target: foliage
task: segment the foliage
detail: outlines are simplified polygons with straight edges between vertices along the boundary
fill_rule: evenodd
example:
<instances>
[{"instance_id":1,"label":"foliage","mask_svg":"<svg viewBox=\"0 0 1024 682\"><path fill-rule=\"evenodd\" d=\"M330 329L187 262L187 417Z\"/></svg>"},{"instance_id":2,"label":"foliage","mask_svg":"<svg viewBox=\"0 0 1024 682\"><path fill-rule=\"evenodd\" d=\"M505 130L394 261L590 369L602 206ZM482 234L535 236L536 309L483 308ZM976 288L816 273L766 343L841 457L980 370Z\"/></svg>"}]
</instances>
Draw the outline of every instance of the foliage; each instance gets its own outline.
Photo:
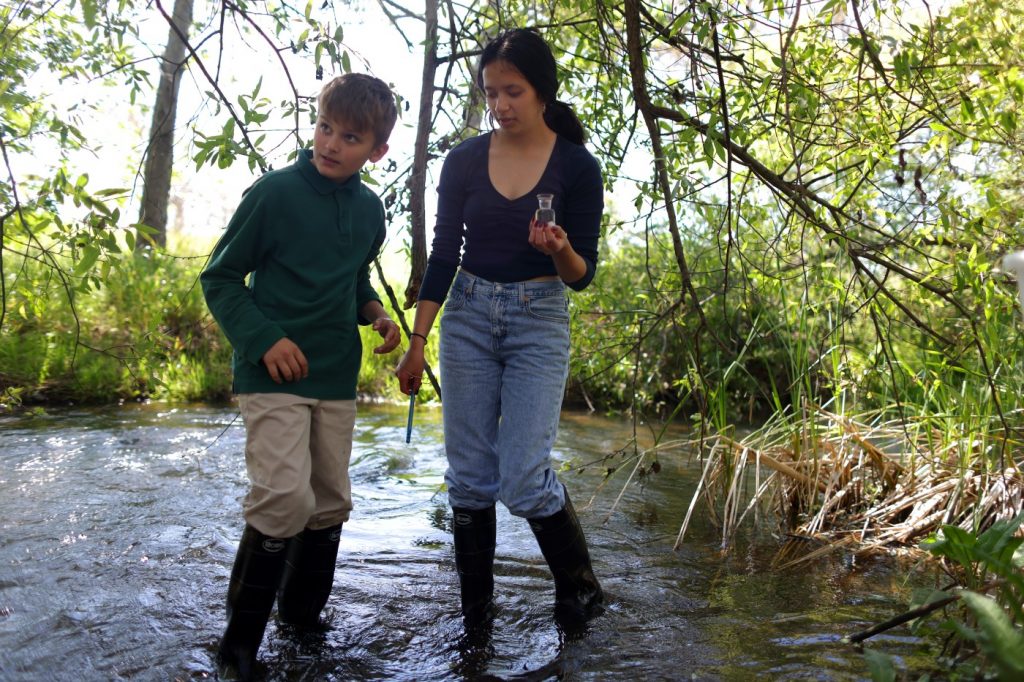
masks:
<instances>
[{"instance_id":1,"label":"foliage","mask_svg":"<svg viewBox=\"0 0 1024 682\"><path fill-rule=\"evenodd\" d=\"M985 660L992 663L1002 679L1018 679L1024 676L1024 551L1024 539L1015 535L1024 523L1024 513L1015 518L996 522L980 534L970 533L955 526L944 526L940 535L926 542L923 547L932 554L945 560L960 590L958 594L967 608L945 622L946 627L954 629L961 639L974 645ZM974 664L980 669L986 668L981 664ZM950 594L949 589L939 593Z\"/></svg>"},{"instance_id":2,"label":"foliage","mask_svg":"<svg viewBox=\"0 0 1024 682\"><path fill-rule=\"evenodd\" d=\"M576 319L609 321L575 367L576 393L605 408L629 405L669 414L680 406L715 428L768 414L807 397L821 404L842 393L861 407L886 407L909 419L923 413L943 433L1001 430L1006 437L1017 423L1018 342L1004 340L1014 316L1007 278L992 272L992 263L1021 236L1007 200L1018 190L1010 172L1018 160L1016 113L1024 88L1015 62L1020 4L976 0L929 15L908 4L853 6L828 1L795 13L768 4L752 15L746 6L704 2L679 13L668 5L606 7L591 3L516 3L465 10L442 4L439 60L447 63L434 105L435 132L424 163L436 163L462 125L455 113L472 109L473 56L482 37L508 24L537 23L557 50L564 72L562 97L575 103L609 176L635 181L635 219L608 223L601 290L579 299ZM282 4L243 3L223 6L197 19L187 65L206 88L212 115L192 123L191 152L196 165L267 167L279 149L291 154L308 136L309 93L266 91L264 73L229 83L215 67L228 50L275 54L275 67L288 76L296 69L350 70L343 20L328 10ZM5 11L4 143L21 154L41 135L66 154L89 141L29 91L26 76L51 63L68 83L100 74L130 87L130 100L148 88L147 62L133 59L141 40L136 24L146 10L131 3L82 5L43 14L38 3L26 2ZM45 260L57 252L76 265L70 272L50 265L68 303L121 264L119 249L139 239L138 228L120 219L126 197L116 189L91 190L87 176L56 167L49 178L22 179L8 166L21 198L5 197L5 265L17 255ZM401 226L411 198L403 178L419 169L395 168L381 187L394 225ZM658 161L652 172L637 175L630 157L646 150ZM234 22L250 39L238 48L219 28ZM616 349L600 368L601 349Z\"/></svg>"},{"instance_id":3,"label":"foliage","mask_svg":"<svg viewBox=\"0 0 1024 682\"><path fill-rule=\"evenodd\" d=\"M425 149L376 175L393 230L409 226L414 261L424 189L415 180L435 171L445 152L479 122L481 103L473 88L475 59L482 41L506 25L536 25L555 48L563 76L560 97L575 105L617 195L605 227L604 259L593 289L575 297L573 395L595 406L690 420L705 433L817 405L841 414L878 413L880 422L900 421L911 442L927 441L931 454L949 454L997 472L1019 460L1024 346L1010 277L994 268L1001 254L1023 241L1018 218L1020 139L1017 120L1024 90L1019 64L1021 1L974 0L946 4L936 13L917 3L815 3L793 7L777 4L627 2L613 6L581 1L564 3L514 2L467 7L426 2L425 13L393 11L391 25L413 45L422 31L435 68L419 120ZM87 174L70 169L67 155L91 143L75 124L89 97L62 112L34 90L38 74L67 84L115 82L128 89L130 103L151 89L138 25L165 7L92 1L82 4L25 2L2 9L2 138L9 181L2 190L4 329L11 323L47 328L38 315L62 299L67 310L49 315L76 338L61 362L75 367L85 346L79 308L121 269L133 274L137 265L123 254L146 234L122 218L131 199L122 189L93 187ZM309 141L310 93L300 91L292 74L358 69L345 46L345 17L329 6L244 2L208 6L197 14L186 65L203 92L202 106L211 115L193 117L183 136L195 167L226 168L238 161L260 170L288 158ZM285 88L271 91L267 70L228 77L220 66L266 56ZM23 171L25 155L43 143L57 150L44 175ZM131 353L143 364L155 327L146 321ZM632 201L620 199L623 185L633 186ZM366 366L388 373L388 359Z\"/></svg>"},{"instance_id":4,"label":"foliage","mask_svg":"<svg viewBox=\"0 0 1024 682\"><path fill-rule=\"evenodd\" d=\"M616 197L604 228L603 261L592 289L574 297L572 395L599 409L632 409L639 418L689 419L708 467L709 508L727 531L746 517L741 474L759 452L798 475L803 487L777 483L778 512L782 522L819 531L890 508L918 510L905 499L922 480L940 481L970 504L968 481L989 484L1022 467L1024 344L1011 276L996 267L1000 256L1024 243L1020 225L1021 107L1024 102L1022 0L970 0L943 4L824 1L810 3L666 2L509 2L462 5L425 1L423 13L385 2L393 29L431 55L418 125L424 135L413 162L395 162L376 178L393 229L408 228L414 264L423 244L423 182L451 146L479 125L481 102L473 87L475 58L484 39L506 25L536 25L554 47L563 71L561 98L575 105ZM1 283L0 374L6 400L162 397L193 400L227 393L229 349L208 317L194 284L200 263L160 252L132 254L147 231L125 218L134 199L126 188L99 186L71 157L100 146L82 131L85 115L101 111L99 90L115 84L130 108L153 90L140 25L155 14L168 18L162 3L20 1L0 7L0 144L6 173L0 188ZM267 169L308 143L312 107L291 76L358 69L345 45L345 14L354 7L248 1L207 5L190 33L187 68L202 93L200 110L180 132L194 167ZM945 626L980 653L969 665L1020 676L1020 550L1001 508L968 531L949 527L929 549L960 567L966 589ZM381 390L395 360L370 354L376 339L365 329L361 390ZM737 423L761 420L756 448L729 440ZM50 94L83 85L89 94L59 106ZM224 63L272 65L228 77ZM283 93L269 87L269 69L288 83ZM869 425L851 433L851 416L870 415ZM913 532L940 521L932 508ZM869 659L879 675L886 674L882 655Z\"/></svg>"},{"instance_id":5,"label":"foliage","mask_svg":"<svg viewBox=\"0 0 1024 682\"><path fill-rule=\"evenodd\" d=\"M945 605L945 617L937 627L939 631L955 635L948 648L948 663L953 679L978 679L990 671L1001 680L1018 680L1024 677L1024 541L1017 533L1024 523L1024 513L1013 518L998 521L982 532L971 532L954 525L944 525L940 532L924 542L923 548L942 561L952 580L953 587L919 592L916 607L926 613L914 623L915 630L921 631L934 626L929 617L939 609L929 609L934 605ZM874 680L893 679L893 662L878 650L866 652Z\"/></svg>"},{"instance_id":6,"label":"foliage","mask_svg":"<svg viewBox=\"0 0 1024 682\"><path fill-rule=\"evenodd\" d=\"M77 305L77 322L59 296L32 298L32 315L12 315L7 333L0 337L0 388L0 405L64 402L89 403L150 399L215 402L229 400L231 383L231 348L207 309L197 282L205 257L180 258L161 253L144 252L126 257L126 263L111 270L101 287ZM381 342L379 335L368 327L362 327L363 361L357 388L362 395L386 395L394 392L393 368L397 363L397 354L377 355L371 350ZM27 287L43 287L50 270L35 263L20 273ZM421 398L428 401L437 397L426 383ZM74 333L79 322L83 328L81 334ZM436 362L436 349L429 354ZM27 303L19 298L19 308Z\"/></svg>"},{"instance_id":7,"label":"foliage","mask_svg":"<svg viewBox=\"0 0 1024 682\"><path fill-rule=\"evenodd\" d=\"M129 254L90 295L80 299L73 316L61 296L32 297L32 314L14 314L8 321L7 331L0 339L0 384L11 391L5 402L103 402L157 398L177 401L226 399L230 386L230 348L208 314L196 281L204 259L183 259L157 253ZM26 288L44 289L53 272L38 264L28 264L18 275ZM19 298L18 311L28 303Z\"/></svg>"},{"instance_id":8,"label":"foliage","mask_svg":"<svg viewBox=\"0 0 1024 682\"><path fill-rule=\"evenodd\" d=\"M132 107L152 89L148 68L159 74L159 62L144 56L148 49L140 27L156 12L170 20L159 0L154 6L96 0L77 3L24 1L0 7L0 141L6 173L0 188L0 224L2 304L0 311L0 379L6 392L4 402L44 400L112 400L151 397L207 399L224 397L229 390L228 353L194 286L199 265L180 262L168 254L146 251L134 257L135 246L149 239L151 229L125 219L134 198L130 190L116 187L96 188L80 164L84 152L102 158L101 140L86 137L84 122L109 115L104 106ZM217 133L201 129L210 116L194 122L192 150L196 164L225 168L241 158L252 168L268 168L268 152L294 137L289 157L302 143L309 113L308 97L295 92L278 104L263 96L259 74L237 97L221 87L219 62L230 41L221 28L236 25L242 38L255 34L262 49L280 55L277 38L291 44L293 54L310 56L315 67L352 68L337 20L332 27L312 15L310 9L245 2L214 7L199 22L199 38L187 46L193 70L206 80L208 102L219 125ZM271 139L251 127L279 125L280 116L295 123L282 139ZM86 92L78 102L71 98L76 89ZM221 11L232 14L238 20L225 22Z\"/></svg>"}]
</instances>

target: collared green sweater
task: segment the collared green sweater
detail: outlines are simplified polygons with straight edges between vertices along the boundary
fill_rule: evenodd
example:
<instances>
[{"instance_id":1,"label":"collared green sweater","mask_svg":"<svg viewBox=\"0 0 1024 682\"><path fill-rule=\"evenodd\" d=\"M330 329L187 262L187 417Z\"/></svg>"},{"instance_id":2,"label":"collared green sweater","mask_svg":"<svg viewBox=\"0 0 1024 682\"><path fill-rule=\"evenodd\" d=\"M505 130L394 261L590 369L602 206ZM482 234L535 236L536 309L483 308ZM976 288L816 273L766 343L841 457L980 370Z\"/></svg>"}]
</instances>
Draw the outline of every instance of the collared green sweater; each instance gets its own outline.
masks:
<instances>
[{"instance_id":1,"label":"collared green sweater","mask_svg":"<svg viewBox=\"0 0 1024 682\"><path fill-rule=\"evenodd\" d=\"M283 392L316 399L354 399L361 357L361 343L357 325L369 323L357 313L370 300L380 300L369 282L369 267L383 243L385 232L383 205L377 195L362 184L358 173L340 184L321 176L311 161L311 152L306 150L293 165L263 175L247 190L199 279L209 308L233 347L234 393ZM297 343L309 362L308 377L294 382L274 383L261 360L266 351L283 336Z\"/></svg>"}]
</instances>

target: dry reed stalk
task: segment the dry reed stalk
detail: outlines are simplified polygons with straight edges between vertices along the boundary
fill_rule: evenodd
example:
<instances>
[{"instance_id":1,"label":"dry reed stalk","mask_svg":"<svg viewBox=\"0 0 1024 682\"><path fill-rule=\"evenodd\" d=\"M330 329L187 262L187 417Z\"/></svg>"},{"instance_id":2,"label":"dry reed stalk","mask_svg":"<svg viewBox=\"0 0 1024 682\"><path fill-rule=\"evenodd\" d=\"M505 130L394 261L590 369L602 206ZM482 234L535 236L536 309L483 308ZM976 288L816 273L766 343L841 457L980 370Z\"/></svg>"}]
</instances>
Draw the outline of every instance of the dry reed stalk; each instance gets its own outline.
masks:
<instances>
[{"instance_id":1,"label":"dry reed stalk","mask_svg":"<svg viewBox=\"0 0 1024 682\"><path fill-rule=\"evenodd\" d=\"M756 512L757 506L765 494L769 492L774 481L778 474L773 473L763 482L757 482L755 486L755 492L751 497L745 510L736 524L737 528L741 526L748 513L752 510Z\"/></svg>"},{"instance_id":2,"label":"dry reed stalk","mask_svg":"<svg viewBox=\"0 0 1024 682\"><path fill-rule=\"evenodd\" d=\"M919 485L917 491L912 494L901 492L900 488L889 495L888 499L893 500L884 506L877 506L867 512L866 516L880 521L898 514L908 508L912 507L920 501L933 497L940 492L944 492L955 487L955 481L947 480L938 487L921 489ZM903 497L904 494L909 494L909 497Z\"/></svg>"},{"instance_id":3,"label":"dry reed stalk","mask_svg":"<svg viewBox=\"0 0 1024 682\"><path fill-rule=\"evenodd\" d=\"M750 448L725 436L717 437L723 442L729 445L732 449L741 451L749 449L757 453L759 460L772 469L790 478L809 486L818 488L822 493L826 488L825 484L797 471L790 466L769 455L765 451L755 448ZM792 453L784 453L789 454L792 458Z\"/></svg>"},{"instance_id":4,"label":"dry reed stalk","mask_svg":"<svg viewBox=\"0 0 1024 682\"><path fill-rule=\"evenodd\" d=\"M916 498L915 503L910 506L910 512L905 522L912 523L921 518L931 513L936 506L943 505L948 499L948 494L956 488L955 482L951 481L945 481L938 484L927 489L928 494L923 497ZM887 520L892 519L894 515L890 514L888 518L880 517L879 520Z\"/></svg>"},{"instance_id":5,"label":"dry reed stalk","mask_svg":"<svg viewBox=\"0 0 1024 682\"><path fill-rule=\"evenodd\" d=\"M976 443L949 443L928 427L912 435L903 421L867 425L820 408L803 412L806 422L791 414L779 416L739 441L720 433L708 441L707 460L673 548L681 545L698 499L704 498L712 515L721 514L723 545L727 545L748 514L773 495L781 518L796 532L827 544L808 555L779 564L786 567L858 543L857 554L902 548L950 523L973 531L1019 513L1024 497L1024 477L1017 463L1001 472L985 472L986 460L977 453ZM743 500L743 474L753 466L754 491ZM906 455L888 453L877 443L887 443ZM761 466L772 472L762 482Z\"/></svg>"},{"instance_id":6,"label":"dry reed stalk","mask_svg":"<svg viewBox=\"0 0 1024 682\"><path fill-rule=\"evenodd\" d=\"M819 533L827 525L832 525L827 517L828 513L833 509L839 507L841 503L856 495L857 490L859 487L859 481L855 480L849 480L838 492L830 496L826 495L825 499L820 508L811 522L805 525L808 533Z\"/></svg>"},{"instance_id":7,"label":"dry reed stalk","mask_svg":"<svg viewBox=\"0 0 1024 682\"><path fill-rule=\"evenodd\" d=\"M727 546L729 538L736 527L736 518L743 477L748 450L744 448L740 453L738 459L733 466L733 477L729 485L723 512L723 528L722 547Z\"/></svg>"},{"instance_id":8,"label":"dry reed stalk","mask_svg":"<svg viewBox=\"0 0 1024 682\"><path fill-rule=\"evenodd\" d=\"M675 550L681 545L697 502L698 498L708 476L709 471L715 459L709 454L699 481L676 539L672 549Z\"/></svg>"},{"instance_id":9,"label":"dry reed stalk","mask_svg":"<svg viewBox=\"0 0 1024 682\"><path fill-rule=\"evenodd\" d=\"M632 480L637 471L644 460L647 452L643 452L637 457L637 461L630 474L604 519L602 523L604 524L608 522L617 507L629 484Z\"/></svg>"},{"instance_id":10,"label":"dry reed stalk","mask_svg":"<svg viewBox=\"0 0 1024 682\"><path fill-rule=\"evenodd\" d=\"M781 564L775 564L775 567L780 570L790 568L801 563L819 558L838 550L852 545L856 543L856 537L851 534L835 539L805 555Z\"/></svg>"},{"instance_id":11,"label":"dry reed stalk","mask_svg":"<svg viewBox=\"0 0 1024 682\"><path fill-rule=\"evenodd\" d=\"M946 513L946 509L941 509L921 519L914 524L901 524L884 529L875 536L876 542L884 544L907 544L911 539L916 538L934 531L941 522Z\"/></svg>"},{"instance_id":12,"label":"dry reed stalk","mask_svg":"<svg viewBox=\"0 0 1024 682\"><path fill-rule=\"evenodd\" d=\"M985 488L983 498L979 501L977 506L985 510L984 518L991 517L992 521L1001 518L1011 518L1020 512L1024 503L1024 477L1019 470L1009 468L994 475L995 481Z\"/></svg>"},{"instance_id":13,"label":"dry reed stalk","mask_svg":"<svg viewBox=\"0 0 1024 682\"><path fill-rule=\"evenodd\" d=\"M844 431L869 457L881 474L887 485L894 485L897 476L903 473L902 468L898 463L894 461L861 434L861 430L848 418L826 411L818 406L818 411L831 421L840 425Z\"/></svg>"}]
</instances>

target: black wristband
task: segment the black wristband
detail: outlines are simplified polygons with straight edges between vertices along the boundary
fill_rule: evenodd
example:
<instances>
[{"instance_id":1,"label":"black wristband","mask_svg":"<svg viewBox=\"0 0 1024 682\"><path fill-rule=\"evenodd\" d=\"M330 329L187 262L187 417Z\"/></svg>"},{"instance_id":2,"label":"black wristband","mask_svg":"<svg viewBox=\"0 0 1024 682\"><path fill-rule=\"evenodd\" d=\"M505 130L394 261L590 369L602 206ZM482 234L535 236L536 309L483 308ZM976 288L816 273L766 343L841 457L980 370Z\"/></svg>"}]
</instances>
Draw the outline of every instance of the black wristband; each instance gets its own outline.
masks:
<instances>
[{"instance_id":1,"label":"black wristband","mask_svg":"<svg viewBox=\"0 0 1024 682\"><path fill-rule=\"evenodd\" d=\"M428 340L426 336L422 334L415 332L410 332L409 335L410 338L414 337L418 337L422 339L423 339L425 346Z\"/></svg>"}]
</instances>

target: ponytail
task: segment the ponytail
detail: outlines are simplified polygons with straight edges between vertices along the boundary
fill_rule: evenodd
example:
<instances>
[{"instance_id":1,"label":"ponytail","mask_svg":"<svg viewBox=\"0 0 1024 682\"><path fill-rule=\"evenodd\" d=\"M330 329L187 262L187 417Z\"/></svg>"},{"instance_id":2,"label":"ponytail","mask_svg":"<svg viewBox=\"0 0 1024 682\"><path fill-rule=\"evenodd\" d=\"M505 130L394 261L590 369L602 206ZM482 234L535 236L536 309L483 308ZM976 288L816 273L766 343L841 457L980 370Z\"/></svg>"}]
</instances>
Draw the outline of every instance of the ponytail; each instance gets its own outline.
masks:
<instances>
[{"instance_id":1,"label":"ponytail","mask_svg":"<svg viewBox=\"0 0 1024 682\"><path fill-rule=\"evenodd\" d=\"M553 100L547 104L544 113L545 123L555 132L577 145L583 145L585 140L585 131L581 122L570 105L558 100Z\"/></svg>"}]
</instances>

